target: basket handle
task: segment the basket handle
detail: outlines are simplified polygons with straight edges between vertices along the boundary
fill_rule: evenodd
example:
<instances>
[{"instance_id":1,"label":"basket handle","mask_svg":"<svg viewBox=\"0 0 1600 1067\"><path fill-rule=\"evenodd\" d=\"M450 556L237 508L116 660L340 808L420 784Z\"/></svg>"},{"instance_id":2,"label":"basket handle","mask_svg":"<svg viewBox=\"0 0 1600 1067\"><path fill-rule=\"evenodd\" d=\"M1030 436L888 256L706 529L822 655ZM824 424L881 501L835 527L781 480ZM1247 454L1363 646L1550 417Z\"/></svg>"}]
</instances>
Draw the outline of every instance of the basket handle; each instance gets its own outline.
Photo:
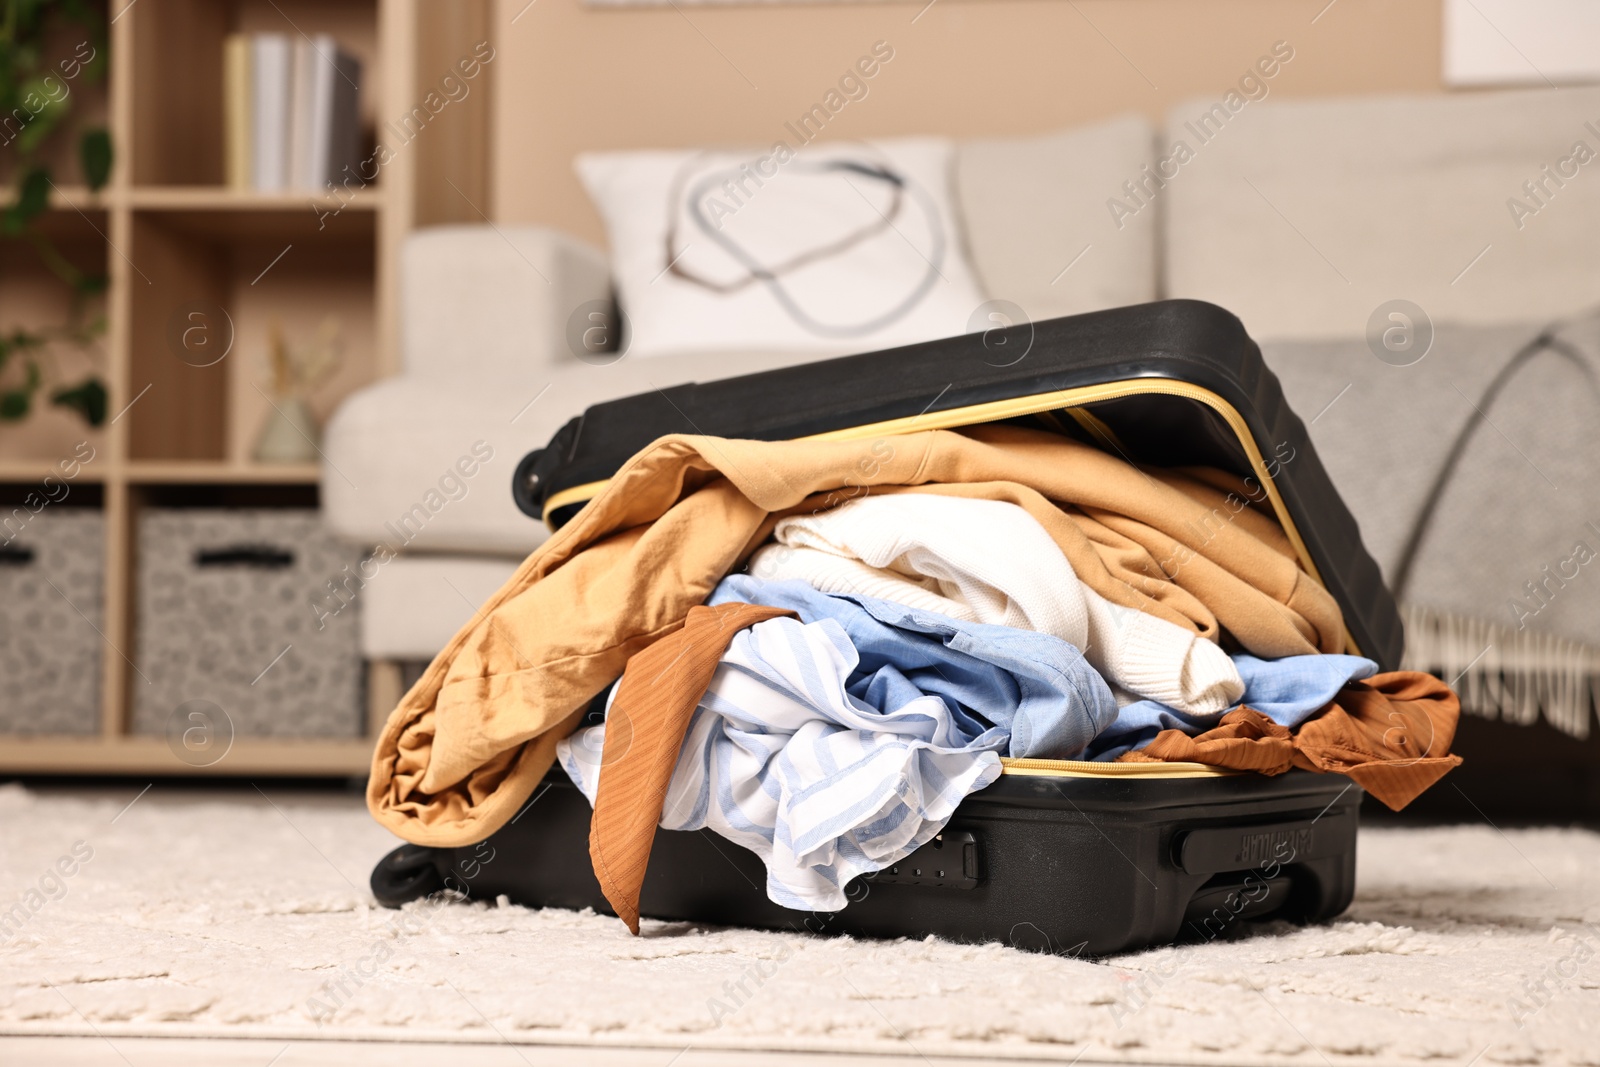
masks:
<instances>
[{"instance_id":1,"label":"basket handle","mask_svg":"<svg viewBox=\"0 0 1600 1067\"><path fill-rule=\"evenodd\" d=\"M283 569L293 565L296 555L290 550L264 544L241 544L236 545L197 549L194 555L194 562L197 567L241 566L262 569Z\"/></svg>"}]
</instances>

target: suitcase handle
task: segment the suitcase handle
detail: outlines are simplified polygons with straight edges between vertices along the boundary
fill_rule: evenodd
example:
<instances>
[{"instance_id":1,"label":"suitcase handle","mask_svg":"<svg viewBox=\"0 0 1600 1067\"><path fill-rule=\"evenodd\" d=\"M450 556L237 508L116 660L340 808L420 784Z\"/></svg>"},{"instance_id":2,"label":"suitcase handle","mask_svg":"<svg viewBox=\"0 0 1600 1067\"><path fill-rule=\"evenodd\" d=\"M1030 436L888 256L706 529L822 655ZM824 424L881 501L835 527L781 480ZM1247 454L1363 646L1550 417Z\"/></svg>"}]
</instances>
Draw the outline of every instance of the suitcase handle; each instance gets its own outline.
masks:
<instances>
[{"instance_id":1,"label":"suitcase handle","mask_svg":"<svg viewBox=\"0 0 1600 1067\"><path fill-rule=\"evenodd\" d=\"M245 566L266 569L283 569L293 565L295 557L293 551L262 544L238 544L224 547L196 550L193 558L197 567Z\"/></svg>"},{"instance_id":2,"label":"suitcase handle","mask_svg":"<svg viewBox=\"0 0 1600 1067\"><path fill-rule=\"evenodd\" d=\"M35 552L31 547L5 545L0 547L0 566L27 566L35 561Z\"/></svg>"},{"instance_id":3,"label":"suitcase handle","mask_svg":"<svg viewBox=\"0 0 1600 1067\"><path fill-rule=\"evenodd\" d=\"M1227 872L1275 868L1337 856L1354 849L1356 826L1354 819L1318 818L1256 825L1207 827L1181 831L1174 837L1172 857L1174 864L1187 873L1209 875Z\"/></svg>"}]
</instances>

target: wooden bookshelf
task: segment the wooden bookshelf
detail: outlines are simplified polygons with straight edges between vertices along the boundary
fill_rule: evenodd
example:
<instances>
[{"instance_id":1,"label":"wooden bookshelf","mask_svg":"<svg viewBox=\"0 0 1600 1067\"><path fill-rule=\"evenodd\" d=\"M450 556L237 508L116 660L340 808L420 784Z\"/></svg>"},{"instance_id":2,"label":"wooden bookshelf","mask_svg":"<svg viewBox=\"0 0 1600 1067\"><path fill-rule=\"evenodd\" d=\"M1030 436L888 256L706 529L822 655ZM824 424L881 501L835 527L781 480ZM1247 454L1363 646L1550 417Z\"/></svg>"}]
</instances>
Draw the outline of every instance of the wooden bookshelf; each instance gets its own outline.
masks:
<instances>
[{"instance_id":1,"label":"wooden bookshelf","mask_svg":"<svg viewBox=\"0 0 1600 1067\"><path fill-rule=\"evenodd\" d=\"M173 757L162 738L129 733L130 659L136 655L136 514L148 501L223 491L315 503L320 475L317 465L257 465L249 456L270 404L258 389L266 374L261 360L268 323L279 322L289 337L310 336L330 315L338 321L344 356L339 371L310 401L322 421L353 390L397 369L395 265L399 244L414 224L461 218L447 183L434 179L419 194L417 172L448 176L460 188L483 189L483 96L452 118L457 127L399 151L369 186L337 199L309 192L256 194L223 185L222 47L231 32L329 33L362 62L361 106L364 144L370 148L384 119L407 111L427 88L422 79L488 33L487 0L109 0L110 74L104 85L82 88L81 114L110 127L116 162L109 186L93 193L63 164L43 226L68 257L107 272L107 329L97 367L109 391L107 424L96 429L46 405L22 424L0 424L0 492L15 496L38 484L84 440L95 450L74 480L77 502L102 510L106 523L100 733L81 737L0 737L0 774L365 774L371 739L290 740L240 736L228 756L210 767L194 768ZM42 265L9 252L0 261L0 330L58 314L66 303ZM226 309L234 340L226 358L199 368L177 357L169 340L170 320L180 309L201 303ZM398 694L392 665L370 671L368 734ZM462 151L463 128L474 137L476 154Z\"/></svg>"}]
</instances>

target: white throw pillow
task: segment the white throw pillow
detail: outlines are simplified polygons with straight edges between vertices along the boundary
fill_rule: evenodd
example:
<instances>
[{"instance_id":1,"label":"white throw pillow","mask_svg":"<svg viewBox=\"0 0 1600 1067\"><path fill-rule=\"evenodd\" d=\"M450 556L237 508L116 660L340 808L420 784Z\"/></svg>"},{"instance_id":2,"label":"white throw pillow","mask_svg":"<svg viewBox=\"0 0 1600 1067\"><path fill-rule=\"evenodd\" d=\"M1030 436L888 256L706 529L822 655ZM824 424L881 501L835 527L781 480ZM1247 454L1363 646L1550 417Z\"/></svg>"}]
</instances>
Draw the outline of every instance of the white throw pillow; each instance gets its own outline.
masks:
<instances>
[{"instance_id":1,"label":"white throw pillow","mask_svg":"<svg viewBox=\"0 0 1600 1067\"><path fill-rule=\"evenodd\" d=\"M619 301L630 325L630 358L684 353L804 351L824 355L861 352L961 334L984 299L966 262L950 193L951 142L936 138L906 138L869 143L849 142L792 150L781 144L763 151L646 151L579 155L575 169L606 222Z\"/></svg>"}]
</instances>

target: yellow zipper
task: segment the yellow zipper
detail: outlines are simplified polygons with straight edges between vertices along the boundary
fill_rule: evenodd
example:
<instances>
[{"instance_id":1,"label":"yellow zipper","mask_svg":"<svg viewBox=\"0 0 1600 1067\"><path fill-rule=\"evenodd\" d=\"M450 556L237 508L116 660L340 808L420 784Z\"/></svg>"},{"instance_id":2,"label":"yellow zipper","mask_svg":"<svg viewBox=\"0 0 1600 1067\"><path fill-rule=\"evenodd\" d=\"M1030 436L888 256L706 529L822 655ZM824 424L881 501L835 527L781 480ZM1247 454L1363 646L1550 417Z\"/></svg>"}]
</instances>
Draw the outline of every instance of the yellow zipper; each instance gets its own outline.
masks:
<instances>
[{"instance_id":1,"label":"yellow zipper","mask_svg":"<svg viewBox=\"0 0 1600 1067\"><path fill-rule=\"evenodd\" d=\"M1304 569L1319 585L1324 583L1266 467L1265 461L1239 412L1222 397L1205 388L1167 379L1134 379L992 402L816 434L799 440L827 441L896 435L940 429L951 429L1140 395L1157 394L1174 395L1204 403L1223 417L1235 434L1267 492L1275 513ZM1105 438L1120 453L1113 437Z\"/></svg>"},{"instance_id":2,"label":"yellow zipper","mask_svg":"<svg viewBox=\"0 0 1600 1067\"><path fill-rule=\"evenodd\" d=\"M551 515L557 510L575 503L585 503L596 496L608 486L611 479L603 479L570 487L551 494L547 497L541 514L542 520L553 531L555 527L551 520Z\"/></svg>"},{"instance_id":3,"label":"yellow zipper","mask_svg":"<svg viewBox=\"0 0 1600 1067\"><path fill-rule=\"evenodd\" d=\"M1270 500L1272 507L1304 570L1317 584L1326 586L1267 468L1263 457L1242 416L1229 402L1209 389L1169 379L1151 378L1126 380L972 405L826 432L795 439L810 441L843 441L964 427L1139 395L1171 395L1202 402L1218 413L1234 432ZM1107 777L1178 778L1218 776L1237 773L1197 763L1106 763L1086 761L1002 758L1003 773L1055 777ZM542 514L547 525L554 510L594 498L609 484L610 478L559 490L546 500ZM1094 417L1095 426L1086 427L1097 437L1102 436L1119 453L1123 452L1105 423ZM1347 630L1344 645L1354 655L1362 654Z\"/></svg>"},{"instance_id":4,"label":"yellow zipper","mask_svg":"<svg viewBox=\"0 0 1600 1067\"><path fill-rule=\"evenodd\" d=\"M1002 773L1009 775L1049 777L1135 778L1150 779L1230 776L1245 773L1193 762L1130 762L1126 763L1002 757Z\"/></svg>"}]
</instances>

